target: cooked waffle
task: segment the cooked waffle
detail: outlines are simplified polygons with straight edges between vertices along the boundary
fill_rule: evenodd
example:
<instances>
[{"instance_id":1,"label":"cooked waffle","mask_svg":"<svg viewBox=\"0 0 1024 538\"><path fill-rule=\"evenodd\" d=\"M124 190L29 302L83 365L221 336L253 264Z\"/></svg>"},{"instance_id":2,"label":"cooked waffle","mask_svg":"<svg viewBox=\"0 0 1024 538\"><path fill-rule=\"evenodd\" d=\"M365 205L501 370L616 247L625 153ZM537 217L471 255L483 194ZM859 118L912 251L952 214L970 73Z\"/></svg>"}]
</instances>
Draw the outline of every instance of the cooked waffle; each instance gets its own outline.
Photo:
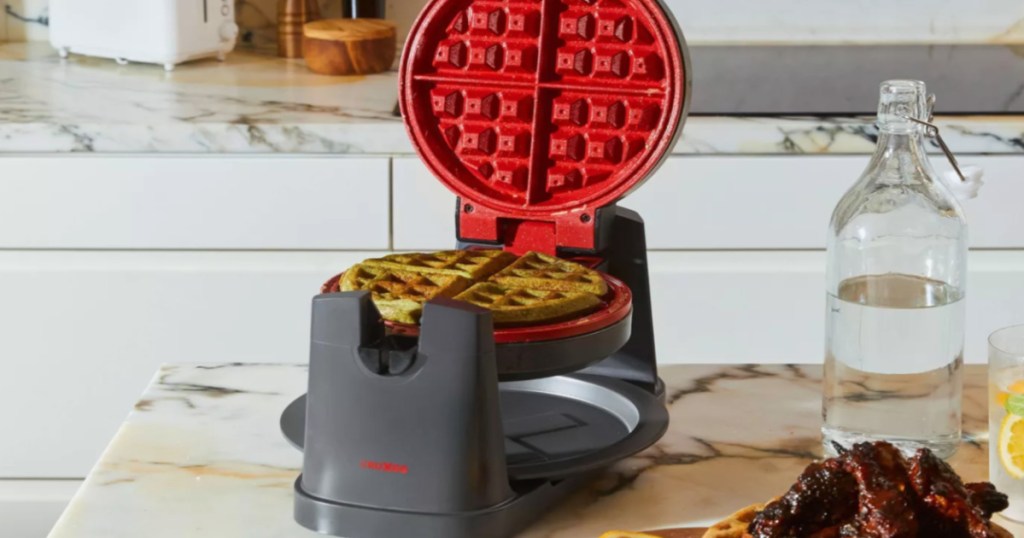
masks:
<instances>
[{"instance_id":1,"label":"cooked waffle","mask_svg":"<svg viewBox=\"0 0 1024 538\"><path fill-rule=\"evenodd\" d=\"M529 252L492 276L490 280L504 286L537 290L549 290L569 292L585 292L601 297L607 292L607 285L600 273L579 264L536 252Z\"/></svg>"},{"instance_id":2,"label":"cooked waffle","mask_svg":"<svg viewBox=\"0 0 1024 538\"><path fill-rule=\"evenodd\" d=\"M382 258L366 260L363 264L371 266L383 267L411 272L455 275L472 280L482 280L510 264L516 259L513 254L500 250L491 249L487 250L454 250L429 253L407 253L390 255Z\"/></svg>"},{"instance_id":3,"label":"cooked waffle","mask_svg":"<svg viewBox=\"0 0 1024 538\"><path fill-rule=\"evenodd\" d=\"M424 253L395 254L365 261L351 268L340 277L337 289L341 291L369 290L383 318L399 323L416 324L421 316L423 303L435 297L452 297L492 310L495 325L515 326L548 323L577 317L601 305L600 297L607 292L607 285L601 274L576 263L533 252L517 259L515 255L499 250L467 250Z\"/></svg>"},{"instance_id":4,"label":"cooked waffle","mask_svg":"<svg viewBox=\"0 0 1024 538\"><path fill-rule=\"evenodd\" d=\"M747 530L756 516L767 505L761 504L757 504L749 506L738 511L732 515L710 527L703 538L742 538L749 537Z\"/></svg>"},{"instance_id":5,"label":"cooked waffle","mask_svg":"<svg viewBox=\"0 0 1024 538\"><path fill-rule=\"evenodd\" d=\"M645 533L626 531L609 531L602 534L599 538L660 538L658 535Z\"/></svg>"},{"instance_id":6,"label":"cooked waffle","mask_svg":"<svg viewBox=\"0 0 1024 538\"><path fill-rule=\"evenodd\" d=\"M474 285L454 298L491 310L494 323L498 325L524 325L544 323L578 316L598 306L601 302L596 295L581 291L565 291L507 287L493 282L483 282Z\"/></svg>"},{"instance_id":7,"label":"cooked waffle","mask_svg":"<svg viewBox=\"0 0 1024 538\"><path fill-rule=\"evenodd\" d=\"M471 283L468 279L452 274L430 274L401 271L363 264L359 264L349 269L341 278L340 291L366 290L371 292L372 299L383 319L403 323L417 324L422 314L423 303L435 297L453 297L467 288Z\"/></svg>"},{"instance_id":8,"label":"cooked waffle","mask_svg":"<svg viewBox=\"0 0 1024 538\"><path fill-rule=\"evenodd\" d=\"M712 526L704 533L702 538L746 538L751 536L745 532L758 511L763 509L765 505L760 504L747 507L735 513L724 520ZM645 533L622 531L610 531L602 534L600 538L659 538L673 536L680 531L652 531Z\"/></svg>"}]
</instances>

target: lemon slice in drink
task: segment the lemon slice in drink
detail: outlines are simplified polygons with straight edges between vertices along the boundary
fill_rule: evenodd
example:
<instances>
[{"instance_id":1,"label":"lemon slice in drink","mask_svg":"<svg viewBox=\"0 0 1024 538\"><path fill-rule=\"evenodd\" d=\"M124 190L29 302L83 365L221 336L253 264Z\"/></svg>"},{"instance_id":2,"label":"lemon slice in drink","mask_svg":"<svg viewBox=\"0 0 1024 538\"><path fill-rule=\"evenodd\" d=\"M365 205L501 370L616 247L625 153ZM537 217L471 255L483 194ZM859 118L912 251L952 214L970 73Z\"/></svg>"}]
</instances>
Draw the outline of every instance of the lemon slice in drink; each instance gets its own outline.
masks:
<instances>
[{"instance_id":1,"label":"lemon slice in drink","mask_svg":"<svg viewBox=\"0 0 1024 538\"><path fill-rule=\"evenodd\" d=\"M999 407L1003 408L1012 413L1024 416L1024 380L1017 380L1008 387L1005 391L1001 390L996 394L996 402Z\"/></svg>"},{"instance_id":2,"label":"lemon slice in drink","mask_svg":"<svg viewBox=\"0 0 1024 538\"><path fill-rule=\"evenodd\" d=\"M1024 478L1024 417L1012 414L1007 414L1001 424L999 436L999 452L1002 465L1009 475L1015 478L1020 479Z\"/></svg>"}]
</instances>

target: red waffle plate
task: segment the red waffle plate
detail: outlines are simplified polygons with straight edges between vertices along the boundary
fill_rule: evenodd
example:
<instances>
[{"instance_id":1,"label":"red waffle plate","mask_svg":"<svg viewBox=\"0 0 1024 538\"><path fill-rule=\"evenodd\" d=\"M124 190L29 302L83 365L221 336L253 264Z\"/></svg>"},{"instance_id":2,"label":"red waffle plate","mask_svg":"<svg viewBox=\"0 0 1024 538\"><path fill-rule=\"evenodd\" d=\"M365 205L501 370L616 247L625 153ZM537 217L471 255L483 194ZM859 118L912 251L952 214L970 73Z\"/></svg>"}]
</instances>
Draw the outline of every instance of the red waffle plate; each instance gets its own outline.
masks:
<instances>
[{"instance_id":1,"label":"red waffle plate","mask_svg":"<svg viewBox=\"0 0 1024 538\"><path fill-rule=\"evenodd\" d=\"M625 318L631 311L632 293L623 282L609 275L601 273L609 287L608 293L603 297L601 306L595 311L581 317L561 322L520 327L499 327L494 330L495 342L499 344L506 343L523 343L547 341L588 334L608 327ZM410 336L418 336L420 326L386 321L385 326L394 334ZM328 280L321 288L321 293L335 293L339 291L339 282L344 272Z\"/></svg>"},{"instance_id":2,"label":"red waffle plate","mask_svg":"<svg viewBox=\"0 0 1024 538\"><path fill-rule=\"evenodd\" d=\"M593 209L611 204L639 185L655 170L675 142L685 115L689 93L685 50L673 21L657 0L434 0L415 23L401 65L400 100L410 136L426 164L445 185L463 198L467 211L567 223L564 227L590 223ZM570 241L559 241L560 246L577 246Z\"/></svg>"}]
</instances>

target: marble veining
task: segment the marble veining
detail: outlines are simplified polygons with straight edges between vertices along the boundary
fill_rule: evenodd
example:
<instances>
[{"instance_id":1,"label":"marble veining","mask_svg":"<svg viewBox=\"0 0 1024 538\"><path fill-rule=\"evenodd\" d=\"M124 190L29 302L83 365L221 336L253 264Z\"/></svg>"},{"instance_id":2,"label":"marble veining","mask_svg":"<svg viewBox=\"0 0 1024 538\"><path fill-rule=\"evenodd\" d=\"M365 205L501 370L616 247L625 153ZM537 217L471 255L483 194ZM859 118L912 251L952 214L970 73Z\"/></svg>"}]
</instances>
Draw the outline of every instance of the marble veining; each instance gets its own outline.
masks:
<instances>
[{"instance_id":1,"label":"marble veining","mask_svg":"<svg viewBox=\"0 0 1024 538\"><path fill-rule=\"evenodd\" d=\"M63 63L46 44L17 43L0 46L0 152L173 153L413 154L402 120L393 114L398 97L395 72L365 77L323 77L309 72L301 62L240 50L224 64L212 60L184 64L171 74L151 65L119 66L109 60L76 56ZM876 133L870 117L758 117L690 116L674 154L835 154L872 152ZM937 118L948 144L960 154L1024 154L1024 115L954 116Z\"/></svg>"},{"instance_id":2,"label":"marble veining","mask_svg":"<svg viewBox=\"0 0 1024 538\"><path fill-rule=\"evenodd\" d=\"M301 454L285 442L278 429L278 417L285 406L304 391L307 371L303 365L234 364L168 365L160 370L52 532L51 538L206 537L316 537L292 521L292 485L301 464ZM714 366L688 365L662 367L671 419L670 431L653 448L617 464L520 535L524 538L593 538L612 528L642 529L705 525L743 506L779 495L810 461L820 456L820 366ZM967 366L964 408L966 440L951 462L967 480L981 480L987 475L985 366Z\"/></svg>"},{"instance_id":3,"label":"marble veining","mask_svg":"<svg viewBox=\"0 0 1024 538\"><path fill-rule=\"evenodd\" d=\"M311 74L300 61L243 51L231 55L225 65L213 60L187 64L169 75L157 66L119 66L109 59L74 56L63 64L45 44L20 43L0 45L0 152L93 153L277 153L409 155L414 152L401 120L393 115L398 92L394 73L365 77L333 78ZM862 154L872 152L877 131L869 117L804 117L782 116L750 117L690 116L674 154ZM950 147L959 154L1024 154L1024 116L939 116L938 122Z\"/></svg>"}]
</instances>

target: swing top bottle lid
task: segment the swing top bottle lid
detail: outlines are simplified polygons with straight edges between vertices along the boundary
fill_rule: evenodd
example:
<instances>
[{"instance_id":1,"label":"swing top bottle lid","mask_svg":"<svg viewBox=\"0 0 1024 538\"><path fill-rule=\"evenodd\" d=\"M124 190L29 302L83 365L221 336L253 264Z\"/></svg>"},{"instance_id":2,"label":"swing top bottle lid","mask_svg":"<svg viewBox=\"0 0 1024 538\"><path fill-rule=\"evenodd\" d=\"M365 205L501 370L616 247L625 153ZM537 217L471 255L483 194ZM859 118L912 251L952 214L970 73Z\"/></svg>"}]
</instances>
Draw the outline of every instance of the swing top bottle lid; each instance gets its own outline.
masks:
<instances>
[{"instance_id":1,"label":"swing top bottle lid","mask_svg":"<svg viewBox=\"0 0 1024 538\"><path fill-rule=\"evenodd\" d=\"M921 126L907 119L912 118L926 122L930 121L931 111L925 82L913 80L889 80L881 83L877 123L881 130L891 132L915 132L921 130Z\"/></svg>"}]
</instances>

